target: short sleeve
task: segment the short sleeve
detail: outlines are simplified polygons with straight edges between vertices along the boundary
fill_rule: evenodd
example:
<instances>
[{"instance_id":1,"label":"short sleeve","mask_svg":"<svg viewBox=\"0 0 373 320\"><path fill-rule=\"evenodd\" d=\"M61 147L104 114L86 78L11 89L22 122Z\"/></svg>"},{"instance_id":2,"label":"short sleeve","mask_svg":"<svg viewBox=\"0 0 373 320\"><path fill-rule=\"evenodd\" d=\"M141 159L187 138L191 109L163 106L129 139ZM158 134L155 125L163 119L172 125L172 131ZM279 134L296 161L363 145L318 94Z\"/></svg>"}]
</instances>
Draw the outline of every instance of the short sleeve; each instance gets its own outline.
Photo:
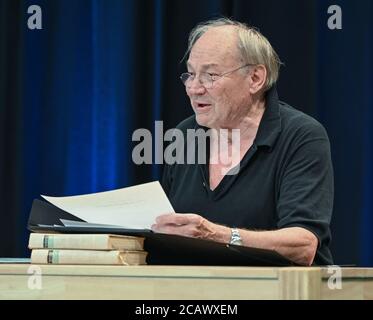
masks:
<instances>
[{"instance_id":1,"label":"short sleeve","mask_svg":"<svg viewBox=\"0 0 373 320\"><path fill-rule=\"evenodd\" d=\"M278 228L293 227L297 226L305 228L315 234L319 241L319 247L324 244L328 244L330 240L330 231L329 227L332 215L334 190L333 173L329 140L324 128L320 125L307 129L296 138L290 152L287 156L287 160L282 172L279 188L277 205L278 223Z\"/></svg>"}]
</instances>

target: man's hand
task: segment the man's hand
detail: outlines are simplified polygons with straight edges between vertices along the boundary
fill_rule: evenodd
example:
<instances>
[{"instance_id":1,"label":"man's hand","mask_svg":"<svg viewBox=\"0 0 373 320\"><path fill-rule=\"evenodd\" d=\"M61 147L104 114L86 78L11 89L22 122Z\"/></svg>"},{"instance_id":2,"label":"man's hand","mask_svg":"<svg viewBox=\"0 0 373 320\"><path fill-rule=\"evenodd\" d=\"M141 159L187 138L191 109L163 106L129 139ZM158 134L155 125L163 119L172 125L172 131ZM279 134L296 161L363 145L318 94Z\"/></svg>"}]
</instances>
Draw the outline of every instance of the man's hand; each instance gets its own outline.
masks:
<instances>
[{"instance_id":1,"label":"man's hand","mask_svg":"<svg viewBox=\"0 0 373 320\"><path fill-rule=\"evenodd\" d=\"M230 229L227 227L215 224L200 216L196 214L183 214L174 213L158 216L156 219L156 223L152 225L152 230L155 232L179 235L183 236L210 240L225 243L229 243L230 237Z\"/></svg>"},{"instance_id":2,"label":"man's hand","mask_svg":"<svg viewBox=\"0 0 373 320\"><path fill-rule=\"evenodd\" d=\"M274 250L289 259L301 265L311 265L314 259L317 250L318 240L312 232L300 227L291 227L270 231L253 231L240 229L240 234L243 241L243 245L258 248ZM231 229L227 227L215 224L196 214L167 214L156 217L156 222L151 229L155 232L179 235L196 238L206 239L218 242L229 243L231 236Z\"/></svg>"}]
</instances>

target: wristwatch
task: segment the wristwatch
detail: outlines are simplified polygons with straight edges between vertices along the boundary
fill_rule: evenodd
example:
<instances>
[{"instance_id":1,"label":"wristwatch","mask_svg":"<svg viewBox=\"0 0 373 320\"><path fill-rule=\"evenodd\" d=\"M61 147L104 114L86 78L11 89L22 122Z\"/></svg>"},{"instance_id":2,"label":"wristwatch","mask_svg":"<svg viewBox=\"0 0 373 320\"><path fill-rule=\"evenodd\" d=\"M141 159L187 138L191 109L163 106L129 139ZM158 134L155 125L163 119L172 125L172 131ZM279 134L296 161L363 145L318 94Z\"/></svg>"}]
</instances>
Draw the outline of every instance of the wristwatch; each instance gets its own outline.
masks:
<instances>
[{"instance_id":1,"label":"wristwatch","mask_svg":"<svg viewBox=\"0 0 373 320\"><path fill-rule=\"evenodd\" d=\"M232 228L231 231L231 237L230 244L235 245L242 245L242 240L238 229L236 228Z\"/></svg>"}]
</instances>

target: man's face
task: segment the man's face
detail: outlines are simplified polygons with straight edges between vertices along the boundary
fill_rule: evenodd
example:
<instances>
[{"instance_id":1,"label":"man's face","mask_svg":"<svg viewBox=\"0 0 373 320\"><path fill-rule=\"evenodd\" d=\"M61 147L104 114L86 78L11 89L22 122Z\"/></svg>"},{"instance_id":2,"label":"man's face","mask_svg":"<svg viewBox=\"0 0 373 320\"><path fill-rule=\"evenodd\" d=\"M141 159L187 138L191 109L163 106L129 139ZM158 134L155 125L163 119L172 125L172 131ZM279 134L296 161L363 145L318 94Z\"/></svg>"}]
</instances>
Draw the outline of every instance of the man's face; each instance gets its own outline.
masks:
<instances>
[{"instance_id":1,"label":"man's face","mask_svg":"<svg viewBox=\"0 0 373 320\"><path fill-rule=\"evenodd\" d=\"M192 48L187 64L188 71L196 76L191 85L186 87L186 91L190 99L192 107L196 115L196 120L199 125L211 128L237 128L239 123L244 117L247 114L251 99L249 91L250 82L246 69L239 70L215 80L212 89L206 89L199 81L200 73L206 73L219 75L237 68L245 64L242 60L237 46L238 36L236 30L232 27L227 26L223 27L217 27L209 30L199 38Z\"/></svg>"}]
</instances>

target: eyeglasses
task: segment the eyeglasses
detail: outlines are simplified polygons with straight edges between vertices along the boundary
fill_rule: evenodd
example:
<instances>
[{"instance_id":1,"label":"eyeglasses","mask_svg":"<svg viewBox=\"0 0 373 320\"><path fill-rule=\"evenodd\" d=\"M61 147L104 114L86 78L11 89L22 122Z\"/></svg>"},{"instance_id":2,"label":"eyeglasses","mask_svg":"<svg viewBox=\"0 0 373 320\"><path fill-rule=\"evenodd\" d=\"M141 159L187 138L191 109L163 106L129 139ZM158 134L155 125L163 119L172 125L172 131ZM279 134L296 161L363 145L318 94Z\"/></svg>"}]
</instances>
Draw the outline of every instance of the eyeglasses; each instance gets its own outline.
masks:
<instances>
[{"instance_id":1,"label":"eyeglasses","mask_svg":"<svg viewBox=\"0 0 373 320\"><path fill-rule=\"evenodd\" d=\"M222 74L206 73L200 73L199 80L199 81L204 88L209 89L213 88L214 82L227 75L239 70L248 66L252 66L255 64L246 64L244 65L239 67L233 70L231 70ZM191 73L187 72L181 74L180 78L182 82L185 86L189 88L194 80L196 75Z\"/></svg>"}]
</instances>

